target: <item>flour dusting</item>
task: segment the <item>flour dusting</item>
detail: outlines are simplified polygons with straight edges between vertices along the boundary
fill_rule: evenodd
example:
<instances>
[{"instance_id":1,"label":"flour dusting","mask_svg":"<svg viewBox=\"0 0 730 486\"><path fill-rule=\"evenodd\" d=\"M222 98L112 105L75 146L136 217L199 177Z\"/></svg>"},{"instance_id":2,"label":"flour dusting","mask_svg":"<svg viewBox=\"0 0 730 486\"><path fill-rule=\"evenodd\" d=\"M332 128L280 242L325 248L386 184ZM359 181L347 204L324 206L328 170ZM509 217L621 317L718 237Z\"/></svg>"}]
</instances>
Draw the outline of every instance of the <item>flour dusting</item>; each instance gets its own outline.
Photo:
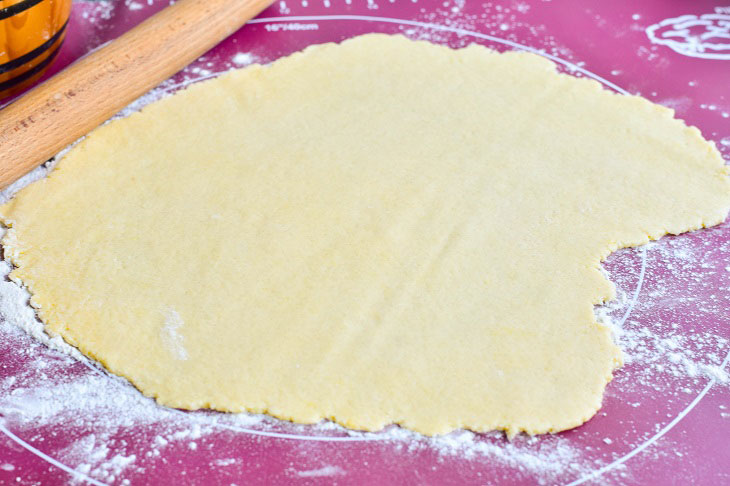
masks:
<instances>
[{"instance_id":1,"label":"flour dusting","mask_svg":"<svg viewBox=\"0 0 730 486\"><path fill-rule=\"evenodd\" d=\"M231 60L237 67L245 66L254 63L256 58L250 53L240 52L233 56Z\"/></svg>"},{"instance_id":2,"label":"flour dusting","mask_svg":"<svg viewBox=\"0 0 730 486\"><path fill-rule=\"evenodd\" d=\"M188 353L184 346L184 337L179 331L183 327L184 323L178 312L171 308L167 308L164 312L164 325L161 332L162 341L169 352L178 360L188 360Z\"/></svg>"},{"instance_id":3,"label":"flour dusting","mask_svg":"<svg viewBox=\"0 0 730 486\"><path fill-rule=\"evenodd\" d=\"M341 475L345 474L345 471L339 467L335 466L325 466L320 468L311 470L299 471L296 472L296 476L304 478L325 477L329 477L334 476Z\"/></svg>"}]
</instances>

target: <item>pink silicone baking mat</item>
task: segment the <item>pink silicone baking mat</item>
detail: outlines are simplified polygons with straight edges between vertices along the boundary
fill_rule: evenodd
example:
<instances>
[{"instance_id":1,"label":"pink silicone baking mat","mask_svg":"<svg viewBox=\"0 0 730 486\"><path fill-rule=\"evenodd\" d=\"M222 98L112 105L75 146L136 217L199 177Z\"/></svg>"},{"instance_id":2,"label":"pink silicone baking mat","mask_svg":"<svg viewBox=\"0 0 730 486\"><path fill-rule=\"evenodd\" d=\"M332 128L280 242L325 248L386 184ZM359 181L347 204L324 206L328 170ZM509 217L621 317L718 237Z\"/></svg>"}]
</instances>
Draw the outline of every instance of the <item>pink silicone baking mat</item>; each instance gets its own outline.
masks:
<instances>
[{"instance_id":1,"label":"pink silicone baking mat","mask_svg":"<svg viewBox=\"0 0 730 486\"><path fill-rule=\"evenodd\" d=\"M123 380L108 375L93 363L68 355L63 344L40 335L22 295L5 280L0 287L0 484L491 484L690 484L709 485L730 484L730 389L727 366L730 348L730 223L617 252L603 264L619 291L619 300L597 311L600 319L613 327L627 362L607 387L601 411L585 425L567 432L533 438L520 435L509 442L500 432L478 435L463 431L430 440L393 427L371 434L349 431L330 424L300 426L259 416L177 411L158 407ZM730 153L730 7L707 1L648 0L641 2L569 1L279 0L256 19L135 105L140 106L186 85L253 62L267 63L311 44L334 41L369 32L398 33L456 47L477 43L499 50L524 49L549 57L565 72L598 80L608 89L642 96L667 106L717 144L727 161ZM168 0L75 1L68 36L52 72L57 71L91 49L115 37L168 4Z\"/></svg>"}]
</instances>

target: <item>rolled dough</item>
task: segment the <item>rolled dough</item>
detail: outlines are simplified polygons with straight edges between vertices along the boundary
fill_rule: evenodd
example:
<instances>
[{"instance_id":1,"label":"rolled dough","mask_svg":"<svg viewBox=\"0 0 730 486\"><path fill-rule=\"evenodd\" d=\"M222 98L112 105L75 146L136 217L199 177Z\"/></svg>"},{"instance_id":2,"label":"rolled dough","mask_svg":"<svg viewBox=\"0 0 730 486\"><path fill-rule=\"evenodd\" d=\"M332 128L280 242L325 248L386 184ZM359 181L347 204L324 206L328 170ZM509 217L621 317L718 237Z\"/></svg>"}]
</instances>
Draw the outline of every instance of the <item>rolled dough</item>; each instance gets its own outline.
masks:
<instances>
[{"instance_id":1,"label":"rolled dough","mask_svg":"<svg viewBox=\"0 0 730 486\"><path fill-rule=\"evenodd\" d=\"M306 424L329 418L351 428L376 430L392 422L425 434L442 434L457 428L542 433L576 427L594 414L621 355L608 329L595 321L592 307L613 297L613 287L600 273L599 262L613 250L722 222L730 207L730 183L718 150L666 109L638 97L614 95L595 82L557 73L552 63L531 53L497 53L476 45L457 50L395 36L367 35L342 42L312 47L265 67L253 66L197 85L100 128L66 155L50 176L27 187L0 210L8 232L2 243L15 268L10 277L30 289L33 305L50 333L59 335L166 406L260 412Z\"/></svg>"}]
</instances>

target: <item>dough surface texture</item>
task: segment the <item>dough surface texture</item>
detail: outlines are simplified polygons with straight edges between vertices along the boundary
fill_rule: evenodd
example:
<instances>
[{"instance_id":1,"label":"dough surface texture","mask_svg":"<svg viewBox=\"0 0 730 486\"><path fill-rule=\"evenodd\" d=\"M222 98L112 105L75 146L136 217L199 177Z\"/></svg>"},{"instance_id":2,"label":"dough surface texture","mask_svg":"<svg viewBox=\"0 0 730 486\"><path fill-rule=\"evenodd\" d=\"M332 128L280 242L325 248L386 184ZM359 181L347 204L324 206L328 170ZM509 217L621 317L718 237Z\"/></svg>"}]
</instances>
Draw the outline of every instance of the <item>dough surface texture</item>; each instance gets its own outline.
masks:
<instances>
[{"instance_id":1,"label":"dough surface texture","mask_svg":"<svg viewBox=\"0 0 730 486\"><path fill-rule=\"evenodd\" d=\"M46 327L168 407L261 412L306 424L329 418L349 427L375 431L393 422L430 436L460 428L538 433L568 429L586 421L600 408L603 390L622 360L608 328L596 323L592 306L614 297L613 285L600 272L600 263L612 250L723 222L730 207L730 181L719 152L694 129L673 118L673 112L641 98L612 94L595 82L557 73L552 62L525 52L496 53L477 45L457 50L396 36L368 35L335 44L315 46L265 67L253 66L197 85L97 129L65 156L50 176L25 188L0 210L8 231L2 243L15 268L10 277L30 289L33 304Z\"/></svg>"}]
</instances>

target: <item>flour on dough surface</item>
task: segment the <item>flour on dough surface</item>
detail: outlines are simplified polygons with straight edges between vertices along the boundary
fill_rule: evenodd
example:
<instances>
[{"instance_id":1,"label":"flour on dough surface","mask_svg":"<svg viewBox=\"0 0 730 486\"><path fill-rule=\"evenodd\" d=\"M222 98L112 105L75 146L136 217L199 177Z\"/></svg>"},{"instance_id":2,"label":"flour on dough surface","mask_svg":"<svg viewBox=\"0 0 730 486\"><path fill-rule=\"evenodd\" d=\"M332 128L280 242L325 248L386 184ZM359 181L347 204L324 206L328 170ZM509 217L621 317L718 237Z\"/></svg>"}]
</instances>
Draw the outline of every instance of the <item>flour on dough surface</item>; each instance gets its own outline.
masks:
<instances>
[{"instance_id":1,"label":"flour on dough surface","mask_svg":"<svg viewBox=\"0 0 730 486\"><path fill-rule=\"evenodd\" d=\"M460 428L537 433L562 430L584 423L600 406L602 392L621 358L608 329L594 321L593 305L613 298L613 287L599 272L599 262L615 249L722 222L730 205L730 182L716 148L665 109L640 98L611 95L596 83L556 73L551 62L526 52L498 54L478 46L455 50L398 37L367 35L334 45L315 46L265 67L253 66L195 86L96 130L61 161L50 177L32 184L1 209L4 223L11 227L2 243L15 268L10 277L25 284L45 326L167 406L261 412L307 424L328 417L348 427L376 430L392 422L429 435Z\"/></svg>"}]
</instances>

